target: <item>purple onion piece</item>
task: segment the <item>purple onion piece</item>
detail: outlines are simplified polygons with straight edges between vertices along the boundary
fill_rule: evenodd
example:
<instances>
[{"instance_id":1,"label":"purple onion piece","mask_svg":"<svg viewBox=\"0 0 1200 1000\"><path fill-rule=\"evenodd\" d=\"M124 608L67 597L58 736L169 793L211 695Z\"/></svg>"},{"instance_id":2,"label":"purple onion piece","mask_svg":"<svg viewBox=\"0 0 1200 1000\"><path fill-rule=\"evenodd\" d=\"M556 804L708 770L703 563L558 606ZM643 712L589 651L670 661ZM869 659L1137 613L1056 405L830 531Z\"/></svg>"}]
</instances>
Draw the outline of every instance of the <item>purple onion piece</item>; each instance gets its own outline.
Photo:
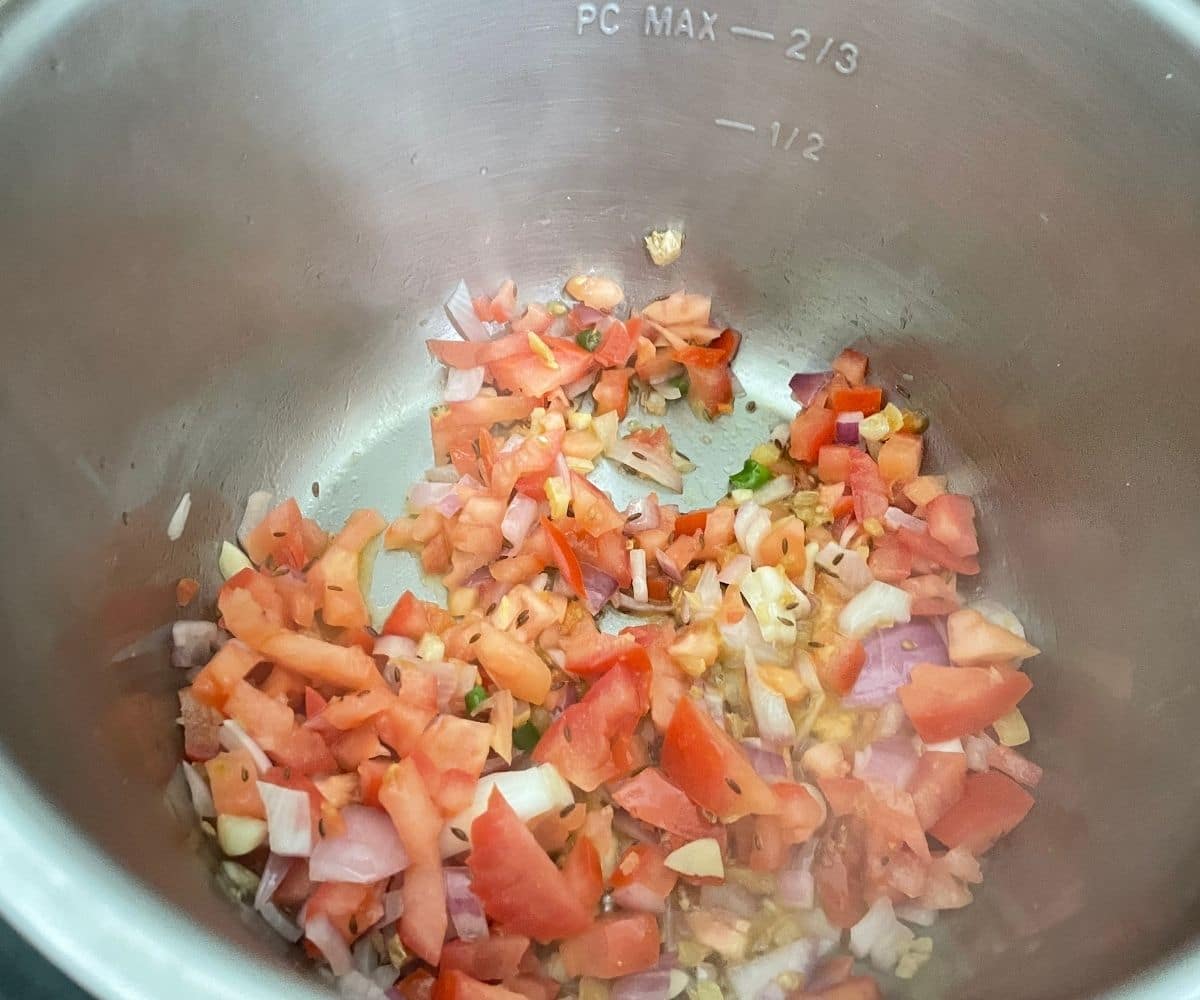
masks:
<instances>
[{"instance_id":1,"label":"purple onion piece","mask_svg":"<svg viewBox=\"0 0 1200 1000\"><path fill-rule=\"evenodd\" d=\"M835 426L835 439L836 443L854 445L859 443L859 425L864 415L860 412L851 412L838 414Z\"/></svg>"},{"instance_id":2,"label":"purple onion piece","mask_svg":"<svg viewBox=\"0 0 1200 1000\"><path fill-rule=\"evenodd\" d=\"M617 580L588 564L581 564L581 568L586 596L585 603L589 611L594 615L598 614L603 607L610 599L617 590Z\"/></svg>"},{"instance_id":3,"label":"purple onion piece","mask_svg":"<svg viewBox=\"0 0 1200 1000\"><path fill-rule=\"evenodd\" d=\"M833 371L798 373L793 375L789 383L790 390L794 400L804 406L810 405L817 394L826 387L833 376Z\"/></svg>"},{"instance_id":4,"label":"purple onion piece","mask_svg":"<svg viewBox=\"0 0 1200 1000\"><path fill-rule=\"evenodd\" d=\"M949 662L945 639L939 631L936 620L920 618L911 622L872 632L863 641L866 654L866 662L851 692L843 701L850 707L879 706L893 700L897 689L907 683L912 667L919 663L945 664Z\"/></svg>"},{"instance_id":5,"label":"purple onion piece","mask_svg":"<svg viewBox=\"0 0 1200 1000\"><path fill-rule=\"evenodd\" d=\"M786 779L788 775L786 763L780 754L765 747L760 739L749 738L741 740L741 746L758 775L768 781Z\"/></svg>"}]
</instances>

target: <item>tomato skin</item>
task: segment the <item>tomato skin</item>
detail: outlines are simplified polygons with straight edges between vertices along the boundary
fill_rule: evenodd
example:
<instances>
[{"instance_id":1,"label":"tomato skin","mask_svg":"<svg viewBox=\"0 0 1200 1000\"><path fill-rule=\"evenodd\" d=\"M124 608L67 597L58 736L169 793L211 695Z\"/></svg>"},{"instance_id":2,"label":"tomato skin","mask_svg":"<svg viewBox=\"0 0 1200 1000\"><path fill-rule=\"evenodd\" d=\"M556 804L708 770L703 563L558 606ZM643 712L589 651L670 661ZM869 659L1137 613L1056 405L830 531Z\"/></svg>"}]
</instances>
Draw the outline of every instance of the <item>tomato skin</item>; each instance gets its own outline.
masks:
<instances>
[{"instance_id":1,"label":"tomato skin","mask_svg":"<svg viewBox=\"0 0 1200 1000\"><path fill-rule=\"evenodd\" d=\"M707 522L712 508L697 510L680 514L676 517L674 525L675 536L692 535L707 529Z\"/></svg>"},{"instance_id":2,"label":"tomato skin","mask_svg":"<svg viewBox=\"0 0 1200 1000\"><path fill-rule=\"evenodd\" d=\"M591 914L573 893L570 884L498 791L493 790L486 811L473 821L471 832L472 848L467 860L473 888L489 916L512 932L524 935L543 943L582 932L591 924Z\"/></svg>"},{"instance_id":3,"label":"tomato skin","mask_svg":"<svg viewBox=\"0 0 1200 1000\"><path fill-rule=\"evenodd\" d=\"M453 969L440 972L432 991L431 1000L522 1000L522 995L511 991L501 986L486 984L472 978L460 970Z\"/></svg>"},{"instance_id":4,"label":"tomato skin","mask_svg":"<svg viewBox=\"0 0 1200 1000\"><path fill-rule=\"evenodd\" d=\"M950 753L926 750L919 759L917 767L908 789L913 801L916 815L924 830L928 831L964 794L967 771L966 756L962 753Z\"/></svg>"},{"instance_id":5,"label":"tomato skin","mask_svg":"<svg viewBox=\"0 0 1200 1000\"><path fill-rule=\"evenodd\" d=\"M451 619L444 610L431 603L420 600L410 591L406 590L400 597L383 625L382 634L406 637L418 641L429 632L441 633L449 624Z\"/></svg>"},{"instance_id":6,"label":"tomato skin","mask_svg":"<svg viewBox=\"0 0 1200 1000\"><path fill-rule=\"evenodd\" d=\"M628 636L614 636L598 632L584 637L582 641L564 639L562 646L566 655L566 672L587 679L596 679L617 666L623 666L636 673L650 673L652 669L649 654Z\"/></svg>"},{"instance_id":7,"label":"tomato skin","mask_svg":"<svg viewBox=\"0 0 1200 1000\"><path fill-rule=\"evenodd\" d=\"M595 845L589 837L581 834L566 857L562 870L565 879L572 893L586 908L590 913L594 913L604 892L604 881L599 854Z\"/></svg>"},{"instance_id":8,"label":"tomato skin","mask_svg":"<svg viewBox=\"0 0 1200 1000\"><path fill-rule=\"evenodd\" d=\"M778 811L778 801L768 785L755 771L744 753L692 698L684 697L678 704L666 732L661 752L661 765L664 773L696 803L726 821L750 814L772 814Z\"/></svg>"},{"instance_id":9,"label":"tomato skin","mask_svg":"<svg viewBox=\"0 0 1200 1000\"><path fill-rule=\"evenodd\" d=\"M644 671L635 671L624 665L617 665L608 670L592 687L580 702L567 708L542 736L531 756L539 763L553 763L566 780L585 791L589 791L628 772L634 764L626 751L638 723L649 708L650 676Z\"/></svg>"},{"instance_id":10,"label":"tomato skin","mask_svg":"<svg viewBox=\"0 0 1200 1000\"><path fill-rule=\"evenodd\" d=\"M909 683L898 689L899 699L918 734L929 744L957 738L982 730L1013 709L1032 687L1032 682L1025 674L1009 668L987 667L950 667L919 663L911 672Z\"/></svg>"},{"instance_id":11,"label":"tomato skin","mask_svg":"<svg viewBox=\"0 0 1200 1000\"><path fill-rule=\"evenodd\" d=\"M853 688L866 662L866 651L861 641L854 639L843 639L827 656L814 658L818 677L825 689L841 696L848 694Z\"/></svg>"},{"instance_id":12,"label":"tomato skin","mask_svg":"<svg viewBox=\"0 0 1200 1000\"><path fill-rule=\"evenodd\" d=\"M725 828L705 820L699 809L681 789L671 783L657 768L647 767L613 791L613 801L638 820L686 840L716 837L723 846L725 839Z\"/></svg>"},{"instance_id":13,"label":"tomato skin","mask_svg":"<svg viewBox=\"0 0 1200 1000\"><path fill-rule=\"evenodd\" d=\"M976 856L983 854L1024 819L1034 804L1034 798L1010 778L996 771L968 774L963 796L930 827L930 834L949 848L964 847Z\"/></svg>"},{"instance_id":14,"label":"tomato skin","mask_svg":"<svg viewBox=\"0 0 1200 1000\"><path fill-rule=\"evenodd\" d=\"M831 410L819 407L811 406L801 411L791 424L789 444L789 454L794 460L810 463L818 462L821 448L833 443L836 429L836 414Z\"/></svg>"},{"instance_id":15,"label":"tomato skin","mask_svg":"<svg viewBox=\"0 0 1200 1000\"><path fill-rule=\"evenodd\" d=\"M616 412L620 420L624 420L627 413L629 400L629 382L634 373L632 368L610 368L601 372L599 379L592 391L596 406L596 415L602 415L609 412Z\"/></svg>"},{"instance_id":16,"label":"tomato skin","mask_svg":"<svg viewBox=\"0 0 1200 1000\"><path fill-rule=\"evenodd\" d=\"M722 364L718 367L687 367L689 383L687 397L691 407L710 418L732 411L733 392L731 372L727 365Z\"/></svg>"},{"instance_id":17,"label":"tomato skin","mask_svg":"<svg viewBox=\"0 0 1200 1000\"><path fill-rule=\"evenodd\" d=\"M970 498L956 494L944 494L933 499L926 507L929 534L948 549L954 556L962 558L974 556L980 552L975 525L975 508Z\"/></svg>"},{"instance_id":18,"label":"tomato skin","mask_svg":"<svg viewBox=\"0 0 1200 1000\"><path fill-rule=\"evenodd\" d=\"M543 515L541 519L541 524L549 543L554 560L567 584L576 595L582 599L586 599L586 591L579 561L562 531Z\"/></svg>"},{"instance_id":19,"label":"tomato skin","mask_svg":"<svg viewBox=\"0 0 1200 1000\"><path fill-rule=\"evenodd\" d=\"M719 336L713 340L709 346L713 349L720 350L724 355L725 361L728 365L733 361L740 347L742 336L738 330L731 328L725 328Z\"/></svg>"},{"instance_id":20,"label":"tomato skin","mask_svg":"<svg viewBox=\"0 0 1200 1000\"><path fill-rule=\"evenodd\" d=\"M518 973L521 961L529 949L530 938L515 934L500 934L493 932L488 937L469 942L458 939L445 943L440 964L441 971L458 970L475 979L485 982L499 982L510 978Z\"/></svg>"},{"instance_id":21,"label":"tomato skin","mask_svg":"<svg viewBox=\"0 0 1200 1000\"><path fill-rule=\"evenodd\" d=\"M644 971L659 963L661 942L657 922L653 914L611 914L601 918L588 930L563 942L560 953L568 975L612 979Z\"/></svg>"},{"instance_id":22,"label":"tomato skin","mask_svg":"<svg viewBox=\"0 0 1200 1000\"><path fill-rule=\"evenodd\" d=\"M852 388L837 388L830 392L829 399L830 408L837 413L845 413L860 412L865 416L869 416L879 411L883 404L883 390L878 387L868 387Z\"/></svg>"}]
</instances>

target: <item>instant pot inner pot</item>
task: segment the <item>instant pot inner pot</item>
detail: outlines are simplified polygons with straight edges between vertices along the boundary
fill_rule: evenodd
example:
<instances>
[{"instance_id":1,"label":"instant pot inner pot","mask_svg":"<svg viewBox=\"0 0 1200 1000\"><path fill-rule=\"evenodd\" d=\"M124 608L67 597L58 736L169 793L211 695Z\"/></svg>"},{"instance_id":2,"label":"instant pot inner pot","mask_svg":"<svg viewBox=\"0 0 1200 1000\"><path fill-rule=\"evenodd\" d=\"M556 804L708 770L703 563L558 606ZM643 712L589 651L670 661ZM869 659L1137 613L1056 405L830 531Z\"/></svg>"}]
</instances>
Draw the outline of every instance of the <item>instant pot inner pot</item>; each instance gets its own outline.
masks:
<instances>
[{"instance_id":1,"label":"instant pot inner pot","mask_svg":"<svg viewBox=\"0 0 1200 1000\"><path fill-rule=\"evenodd\" d=\"M407 482L428 464L427 409L441 389L422 340L449 333L440 304L460 276L482 291L510 275L530 295L590 267L619 279L635 303L683 286L712 293L720 317L746 333L737 372L747 391L735 419L702 428L682 417L680 445L701 463L684 502L707 499L788 404L787 377L853 343L933 417L935 458L983 507L988 594L1014 606L1045 653L1033 663L1032 755L1048 772L1030 820L988 856L976 904L940 922L934 960L900 995L943 1000L1093 996L1169 958L1127 996L1182 996L1196 915L1200 787L1190 751L1197 712L1199 426L1190 394L1200 370L1197 202L1200 91L1193 49L1138 4L770 3L688 8L624 4L182 3L0 2L0 402L3 484L0 622L8 645L0 728L5 753L0 910L101 996L152 996L164 982L197 996L278 996L292 956L221 898L161 798L179 746L166 641L176 579L196 575L211 606L218 540L232 535L248 492L272 487L332 524L360 503L398 513ZM673 223L687 232L681 262L654 269L639 244L644 231ZM414 579L409 556L380 557L374 596L381 605ZM183 538L171 544L165 526L183 492L194 505Z\"/></svg>"}]
</instances>

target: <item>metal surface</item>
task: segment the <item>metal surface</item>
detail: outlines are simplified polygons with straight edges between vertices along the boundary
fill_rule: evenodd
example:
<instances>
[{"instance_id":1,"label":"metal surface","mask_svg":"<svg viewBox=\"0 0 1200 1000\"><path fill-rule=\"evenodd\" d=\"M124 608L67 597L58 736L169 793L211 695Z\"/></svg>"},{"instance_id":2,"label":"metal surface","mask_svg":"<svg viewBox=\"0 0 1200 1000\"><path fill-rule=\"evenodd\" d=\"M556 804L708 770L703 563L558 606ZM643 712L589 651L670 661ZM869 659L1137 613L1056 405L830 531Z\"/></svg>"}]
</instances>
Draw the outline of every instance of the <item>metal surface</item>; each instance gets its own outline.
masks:
<instances>
[{"instance_id":1,"label":"metal surface","mask_svg":"<svg viewBox=\"0 0 1200 1000\"><path fill-rule=\"evenodd\" d=\"M215 540L232 532L245 494L262 485L295 492L330 521L360 501L397 512L406 480L427 462L425 411L439 387L420 340L447 327L437 306L459 276L482 288L511 273L527 292L591 265L618 276L635 299L686 284L713 292L722 316L748 334L738 373L760 410L714 428L691 428L706 463L689 491L706 496L785 405L787 373L854 341L935 417L937 457L984 503L990 594L1013 602L1043 649L1028 714L1047 777L1031 820L991 855L976 905L946 920L935 961L909 989L923 999L1195 996L1200 780L1190 747L1200 704L1198 681L1200 429L1190 391L1200 373L1198 77L1195 8L1179 4L824 1L687 8L621 4L328 2L10 2L0 5L0 465L2 476L0 610L7 683L0 704L0 911L90 990L105 998L304 996L304 987L277 979L293 961L218 897L160 800L176 749L171 675L162 652L176 578L200 574L213 597ZM650 268L638 243L645 229L679 220L688 232L683 260L665 272ZM184 490L195 504L183 539L170 545L164 527ZM401 563L380 559L377 601L394 595Z\"/></svg>"}]
</instances>

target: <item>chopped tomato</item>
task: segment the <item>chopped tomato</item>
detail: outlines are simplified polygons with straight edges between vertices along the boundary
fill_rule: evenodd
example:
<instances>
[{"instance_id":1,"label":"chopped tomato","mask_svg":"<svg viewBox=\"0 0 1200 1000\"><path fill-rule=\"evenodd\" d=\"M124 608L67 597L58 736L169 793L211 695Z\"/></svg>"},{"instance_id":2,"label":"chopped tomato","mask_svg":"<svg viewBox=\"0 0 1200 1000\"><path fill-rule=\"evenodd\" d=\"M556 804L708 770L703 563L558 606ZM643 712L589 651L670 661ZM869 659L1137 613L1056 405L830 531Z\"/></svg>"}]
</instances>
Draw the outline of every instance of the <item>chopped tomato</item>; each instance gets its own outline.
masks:
<instances>
[{"instance_id":1,"label":"chopped tomato","mask_svg":"<svg viewBox=\"0 0 1200 1000\"><path fill-rule=\"evenodd\" d=\"M731 328L725 328L718 337L709 344L711 348L721 351L727 364L731 363L739 350L742 336L738 330Z\"/></svg>"},{"instance_id":2,"label":"chopped tomato","mask_svg":"<svg viewBox=\"0 0 1200 1000\"><path fill-rule=\"evenodd\" d=\"M617 787L612 793L614 802L640 821L686 840L693 840L714 837L723 842L725 834L724 828L705 819L696 804L678 787L667 780L657 768L649 767L639 772L635 777Z\"/></svg>"},{"instance_id":3,"label":"chopped tomato","mask_svg":"<svg viewBox=\"0 0 1200 1000\"><path fill-rule=\"evenodd\" d=\"M594 912L599 903L604 891L604 881L599 854L595 845L589 837L581 834L568 854L562 868L563 874L574 897L582 903L589 913Z\"/></svg>"},{"instance_id":4,"label":"chopped tomato","mask_svg":"<svg viewBox=\"0 0 1200 1000\"><path fill-rule=\"evenodd\" d=\"M1027 675L1009 668L989 667L954 667L920 664L912 669L909 682L898 690L899 698L915 729L925 742L934 743L961 737L981 730L1012 710L1033 686Z\"/></svg>"},{"instance_id":5,"label":"chopped tomato","mask_svg":"<svg viewBox=\"0 0 1200 1000\"><path fill-rule=\"evenodd\" d=\"M870 976L861 975L851 977L840 983L815 991L806 990L791 994L791 1000L881 1000L882 994L877 982Z\"/></svg>"},{"instance_id":6,"label":"chopped tomato","mask_svg":"<svg viewBox=\"0 0 1200 1000\"><path fill-rule=\"evenodd\" d=\"M458 770L466 773L474 779L478 779L488 755L492 736L491 726L486 723L459 718L449 715L440 715L422 734L418 742L418 748L430 761L438 771Z\"/></svg>"},{"instance_id":7,"label":"chopped tomato","mask_svg":"<svg viewBox=\"0 0 1200 1000\"><path fill-rule=\"evenodd\" d=\"M510 334L488 341L473 342L458 340L427 340L426 345L432 355L450 368L467 369L487 365L494 361L518 355L532 355L527 338L524 334Z\"/></svg>"},{"instance_id":8,"label":"chopped tomato","mask_svg":"<svg viewBox=\"0 0 1200 1000\"><path fill-rule=\"evenodd\" d=\"M393 988L393 992L402 1000L432 1000L436 979L427 969L419 968L398 981Z\"/></svg>"},{"instance_id":9,"label":"chopped tomato","mask_svg":"<svg viewBox=\"0 0 1200 1000\"><path fill-rule=\"evenodd\" d=\"M818 462L821 448L834 442L836 423L836 415L832 410L810 406L801 411L791 423L789 453L794 460L810 463Z\"/></svg>"},{"instance_id":10,"label":"chopped tomato","mask_svg":"<svg viewBox=\"0 0 1200 1000\"><path fill-rule=\"evenodd\" d=\"M581 634L578 638L564 639L561 644L567 658L565 668L570 674L589 679L594 679L621 664L635 672L649 673L651 669L650 659L644 648L636 644L630 636L614 636L590 630Z\"/></svg>"},{"instance_id":11,"label":"chopped tomato","mask_svg":"<svg viewBox=\"0 0 1200 1000\"><path fill-rule=\"evenodd\" d=\"M944 813L930 828L931 835L950 848L963 847L977 856L986 852L1002 837L1011 831L1025 818L1035 801L1023 788L1006 776L995 771L967 775L963 796Z\"/></svg>"},{"instance_id":12,"label":"chopped tomato","mask_svg":"<svg viewBox=\"0 0 1200 1000\"><path fill-rule=\"evenodd\" d=\"M691 371L695 368L718 368L727 364L728 360L723 350L719 349L695 346L689 346L675 350L675 359Z\"/></svg>"},{"instance_id":13,"label":"chopped tomato","mask_svg":"<svg viewBox=\"0 0 1200 1000\"><path fill-rule=\"evenodd\" d=\"M534 353L526 356L514 356L493 362L487 367L497 388L512 393L522 393L534 397L542 397L560 387L576 381L592 370L595 363L592 354L571 341L551 337L544 342L552 354L554 361L553 367L543 358Z\"/></svg>"},{"instance_id":14,"label":"chopped tomato","mask_svg":"<svg viewBox=\"0 0 1200 1000\"><path fill-rule=\"evenodd\" d=\"M401 889L404 907L399 926L400 938L407 948L429 964L436 966L440 959L448 924L448 918L443 871L440 859L434 863L414 863L405 870Z\"/></svg>"},{"instance_id":15,"label":"chopped tomato","mask_svg":"<svg viewBox=\"0 0 1200 1000\"><path fill-rule=\"evenodd\" d=\"M323 587L322 616L325 624L335 627L362 628L370 624L370 616L359 583L359 572L362 552L370 542L384 530L387 521L377 511L364 509L355 511L310 571Z\"/></svg>"},{"instance_id":16,"label":"chopped tomato","mask_svg":"<svg viewBox=\"0 0 1200 1000\"><path fill-rule=\"evenodd\" d=\"M887 483L906 483L916 478L919 474L923 453L923 438L918 435L906 433L895 433L885 441L879 452L878 461L880 472Z\"/></svg>"},{"instance_id":17,"label":"chopped tomato","mask_svg":"<svg viewBox=\"0 0 1200 1000\"><path fill-rule=\"evenodd\" d=\"M894 585L900 584L911 575L913 566L913 553L894 535L890 534L877 539L868 558L868 566L877 580Z\"/></svg>"},{"instance_id":18,"label":"chopped tomato","mask_svg":"<svg viewBox=\"0 0 1200 1000\"><path fill-rule=\"evenodd\" d=\"M957 557L969 557L980 552L974 523L975 515L974 506L970 498L956 494L943 494L930 501L926 507L929 534Z\"/></svg>"},{"instance_id":19,"label":"chopped tomato","mask_svg":"<svg viewBox=\"0 0 1200 1000\"><path fill-rule=\"evenodd\" d=\"M920 533L906 527L900 527L897 532L897 536L914 557L922 559L963 575L977 575L980 571L980 564L974 556L959 557L927 533Z\"/></svg>"},{"instance_id":20,"label":"chopped tomato","mask_svg":"<svg viewBox=\"0 0 1200 1000\"><path fill-rule=\"evenodd\" d=\"M432 992L430 1000L522 1000L522 995L500 986L485 984L456 969L440 971Z\"/></svg>"},{"instance_id":21,"label":"chopped tomato","mask_svg":"<svg viewBox=\"0 0 1200 1000\"><path fill-rule=\"evenodd\" d=\"M244 643L234 639L221 647L205 667L197 674L190 690L193 697L202 704L214 708L221 708L235 687L260 661L260 657Z\"/></svg>"},{"instance_id":22,"label":"chopped tomato","mask_svg":"<svg viewBox=\"0 0 1200 1000\"><path fill-rule=\"evenodd\" d=\"M868 357L864 353L846 347L834 360L832 366L835 372L843 376L851 386L861 386L865 381L868 365Z\"/></svg>"},{"instance_id":23,"label":"chopped tomato","mask_svg":"<svg viewBox=\"0 0 1200 1000\"><path fill-rule=\"evenodd\" d=\"M618 512L607 494L596 487L577 473L571 472L571 490L574 522L575 526L593 537L597 537L611 531L619 531L623 529L625 522L624 516Z\"/></svg>"},{"instance_id":24,"label":"chopped tomato","mask_svg":"<svg viewBox=\"0 0 1200 1000\"><path fill-rule=\"evenodd\" d=\"M850 445L826 444L819 449L817 464L817 474L822 483L842 483L849 479L851 464L850 453L855 450Z\"/></svg>"},{"instance_id":25,"label":"chopped tomato","mask_svg":"<svg viewBox=\"0 0 1200 1000\"><path fill-rule=\"evenodd\" d=\"M622 776L636 763L629 755L629 742L639 721L649 709L649 675L620 663L604 673L578 704L569 707L543 734L533 752L533 759L540 763L553 763L565 779L585 791L593 791L602 784Z\"/></svg>"},{"instance_id":26,"label":"chopped tomato","mask_svg":"<svg viewBox=\"0 0 1200 1000\"><path fill-rule=\"evenodd\" d=\"M659 961L661 940L656 919L651 913L613 914L602 917L589 929L564 941L559 952L568 976L590 976L603 979L613 979L643 971L652 967Z\"/></svg>"},{"instance_id":27,"label":"chopped tomato","mask_svg":"<svg viewBox=\"0 0 1200 1000\"><path fill-rule=\"evenodd\" d=\"M719 367L689 367L687 398L692 409L710 419L732 410L733 392L731 371L726 364Z\"/></svg>"},{"instance_id":28,"label":"chopped tomato","mask_svg":"<svg viewBox=\"0 0 1200 1000\"><path fill-rule=\"evenodd\" d=\"M809 786L788 781L777 781L771 786L780 803L779 821L781 834L786 844L798 844L806 842L822 825L826 818L826 806Z\"/></svg>"},{"instance_id":29,"label":"chopped tomato","mask_svg":"<svg viewBox=\"0 0 1200 1000\"><path fill-rule=\"evenodd\" d=\"M657 845L649 843L639 843L631 846L619 861L612 875L613 899L623 909L657 913L665 912L667 898L674 889L678 879L678 874L665 866L666 851Z\"/></svg>"},{"instance_id":30,"label":"chopped tomato","mask_svg":"<svg viewBox=\"0 0 1200 1000\"><path fill-rule=\"evenodd\" d=\"M665 735L661 753L661 765L665 774L695 802L726 821L750 814L778 812L778 801L768 785L756 772L742 750L692 698L683 698L679 703Z\"/></svg>"},{"instance_id":31,"label":"chopped tomato","mask_svg":"<svg viewBox=\"0 0 1200 1000\"><path fill-rule=\"evenodd\" d=\"M858 521L864 524L870 519L881 520L890 505L890 495L886 484L875 461L866 453L853 449L850 454L850 472L846 483L854 499L855 514Z\"/></svg>"},{"instance_id":32,"label":"chopped tomato","mask_svg":"<svg viewBox=\"0 0 1200 1000\"><path fill-rule=\"evenodd\" d=\"M947 615L959 609L961 605L954 587L940 576L931 573L902 580L898 585L912 596L912 616L934 616Z\"/></svg>"},{"instance_id":33,"label":"chopped tomato","mask_svg":"<svg viewBox=\"0 0 1200 1000\"><path fill-rule=\"evenodd\" d=\"M594 360L604 368L613 369L625 365L635 350L643 324L641 317L633 317L626 323L613 319L603 331L601 342L593 353Z\"/></svg>"},{"instance_id":34,"label":"chopped tomato","mask_svg":"<svg viewBox=\"0 0 1200 1000\"><path fill-rule=\"evenodd\" d=\"M551 671L538 655L535 649L511 635L482 622L479 629L480 637L473 645L480 664L492 679L499 685L511 691L515 697L536 705L542 704L550 690L551 682Z\"/></svg>"},{"instance_id":35,"label":"chopped tomato","mask_svg":"<svg viewBox=\"0 0 1200 1000\"><path fill-rule=\"evenodd\" d=\"M258 773L253 758L248 750L239 749L219 754L205 764L205 769L209 779L214 804L218 814L266 819L265 810L256 784Z\"/></svg>"},{"instance_id":36,"label":"chopped tomato","mask_svg":"<svg viewBox=\"0 0 1200 1000\"><path fill-rule=\"evenodd\" d=\"M443 820L430 796L416 764L410 757L387 769L379 793L380 803L390 816L408 855L414 865L440 865L441 854L438 845Z\"/></svg>"},{"instance_id":37,"label":"chopped tomato","mask_svg":"<svg viewBox=\"0 0 1200 1000\"><path fill-rule=\"evenodd\" d=\"M840 696L848 694L853 688L866 661L866 652L862 643L856 639L844 639L835 646L820 650L814 659L817 673L823 688Z\"/></svg>"},{"instance_id":38,"label":"chopped tomato","mask_svg":"<svg viewBox=\"0 0 1200 1000\"><path fill-rule=\"evenodd\" d=\"M1036 654L1038 650L1013 632L984 618L982 614L973 609L962 609L952 613L947 620L948 651L951 661L961 666L982 666L1013 660L1023 660Z\"/></svg>"},{"instance_id":39,"label":"chopped tomato","mask_svg":"<svg viewBox=\"0 0 1200 1000\"><path fill-rule=\"evenodd\" d=\"M501 934L493 931L488 937L473 941L453 940L444 945L440 967L443 971L460 970L475 979L486 982L499 982L517 975L522 959L529 950L530 941L528 937L516 934Z\"/></svg>"},{"instance_id":40,"label":"chopped tomato","mask_svg":"<svg viewBox=\"0 0 1200 1000\"><path fill-rule=\"evenodd\" d=\"M498 791L493 789L486 811L473 821L471 832L472 850L468 857L473 890L480 899L488 915L511 932L528 936L543 943L583 932L591 922L591 914L573 892L569 883Z\"/></svg>"},{"instance_id":41,"label":"chopped tomato","mask_svg":"<svg viewBox=\"0 0 1200 1000\"><path fill-rule=\"evenodd\" d=\"M477 436L480 430L494 425L526 419L539 404L539 400L531 396L514 394L506 396L491 396L481 395L469 401L449 403L445 408L436 408L431 415L431 432L436 460L444 460L455 443L464 441L469 445Z\"/></svg>"},{"instance_id":42,"label":"chopped tomato","mask_svg":"<svg viewBox=\"0 0 1200 1000\"><path fill-rule=\"evenodd\" d=\"M674 531L676 535L693 535L706 529L711 509L700 509L678 515L675 520Z\"/></svg>"},{"instance_id":43,"label":"chopped tomato","mask_svg":"<svg viewBox=\"0 0 1200 1000\"><path fill-rule=\"evenodd\" d=\"M916 814L924 830L929 830L963 795L967 770L965 754L927 750L919 759L915 774L910 781L908 791L912 797Z\"/></svg>"},{"instance_id":44,"label":"chopped tomato","mask_svg":"<svg viewBox=\"0 0 1200 1000\"><path fill-rule=\"evenodd\" d=\"M562 531L542 515L541 524L549 543L554 560L566 583L578 597L586 599L586 591L579 561Z\"/></svg>"},{"instance_id":45,"label":"chopped tomato","mask_svg":"<svg viewBox=\"0 0 1200 1000\"><path fill-rule=\"evenodd\" d=\"M862 820L852 814L836 818L818 844L813 866L813 872L817 897L828 920L834 927L845 929L853 926L866 912L867 906L863 897L866 829Z\"/></svg>"},{"instance_id":46,"label":"chopped tomato","mask_svg":"<svg viewBox=\"0 0 1200 1000\"><path fill-rule=\"evenodd\" d=\"M305 905L306 919L310 920L318 916L326 916L348 944L351 943L383 916L382 883L367 885L339 882L325 882L317 885Z\"/></svg>"},{"instance_id":47,"label":"chopped tomato","mask_svg":"<svg viewBox=\"0 0 1200 1000\"><path fill-rule=\"evenodd\" d=\"M260 566L270 559L278 566L285 566L298 571L304 568L308 560L308 554L304 545L303 518L295 499L289 498L273 508L247 536L245 542L246 552L254 563Z\"/></svg>"},{"instance_id":48,"label":"chopped tomato","mask_svg":"<svg viewBox=\"0 0 1200 1000\"><path fill-rule=\"evenodd\" d=\"M629 400L629 382L634 373L633 368L612 368L602 371L593 391L597 415L613 412L617 413L619 419L623 420L627 412Z\"/></svg>"},{"instance_id":49,"label":"chopped tomato","mask_svg":"<svg viewBox=\"0 0 1200 1000\"><path fill-rule=\"evenodd\" d=\"M832 390L829 395L829 406L837 413L846 413L861 412L865 416L869 416L879 411L883 404L883 392L880 387L871 387L847 388L837 388Z\"/></svg>"}]
</instances>

